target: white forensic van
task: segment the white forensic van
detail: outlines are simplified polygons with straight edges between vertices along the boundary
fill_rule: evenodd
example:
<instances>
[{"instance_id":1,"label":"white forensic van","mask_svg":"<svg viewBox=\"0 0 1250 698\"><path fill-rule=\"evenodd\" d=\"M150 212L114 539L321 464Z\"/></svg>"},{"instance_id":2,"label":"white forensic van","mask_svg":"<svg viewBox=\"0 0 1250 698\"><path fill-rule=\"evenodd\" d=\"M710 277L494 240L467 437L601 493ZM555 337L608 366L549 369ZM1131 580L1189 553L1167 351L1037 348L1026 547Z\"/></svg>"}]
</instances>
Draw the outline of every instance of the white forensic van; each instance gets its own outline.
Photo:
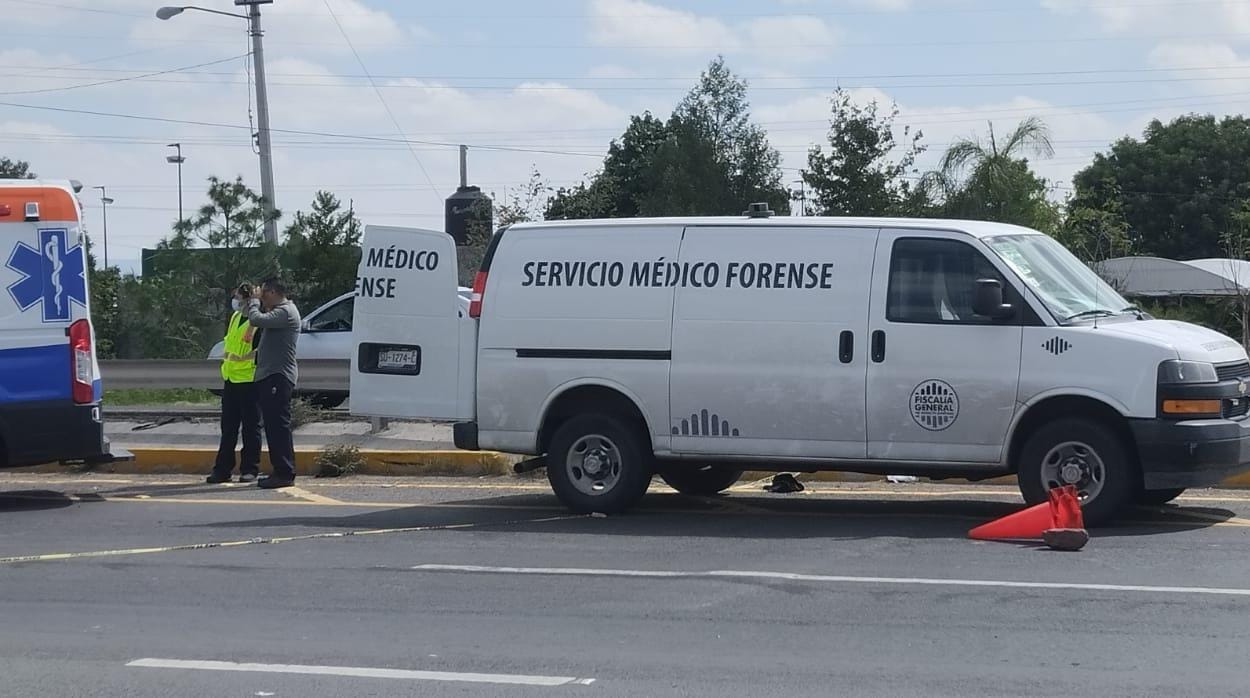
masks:
<instances>
[{"instance_id":1,"label":"white forensic van","mask_svg":"<svg viewBox=\"0 0 1250 698\"><path fill-rule=\"evenodd\" d=\"M638 502L655 472L681 492L709 495L730 487L745 469L804 472L825 470L981 479L1016 473L1026 501L1043 502L1050 487L1075 484L1090 523L1106 521L1128 503L1165 503L1189 487L1211 485L1250 466L1249 361L1240 343L1195 325L1152 319L1136 309L1056 241L1029 229L983 222L898 219L774 218L759 205L742 218L555 221L505 227L494 236L475 284L469 318L458 314L456 248L443 232L379 227L366 228L355 312L351 410L365 415L454 421L457 447L534 455L561 501L577 512L619 512Z\"/></svg>"}]
</instances>

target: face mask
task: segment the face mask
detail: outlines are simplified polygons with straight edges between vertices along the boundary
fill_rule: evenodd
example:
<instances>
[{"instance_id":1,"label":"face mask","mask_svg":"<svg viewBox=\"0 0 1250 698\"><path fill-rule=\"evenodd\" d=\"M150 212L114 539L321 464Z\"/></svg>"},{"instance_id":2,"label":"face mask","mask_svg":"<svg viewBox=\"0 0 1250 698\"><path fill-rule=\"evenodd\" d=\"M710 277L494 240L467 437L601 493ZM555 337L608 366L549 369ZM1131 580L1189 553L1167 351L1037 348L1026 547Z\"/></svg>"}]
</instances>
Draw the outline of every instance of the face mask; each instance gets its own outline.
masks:
<instances>
[{"instance_id":1,"label":"face mask","mask_svg":"<svg viewBox=\"0 0 1250 698\"><path fill-rule=\"evenodd\" d=\"M237 298L233 298L231 301L231 306L234 311L239 311L242 305L241 301Z\"/></svg>"}]
</instances>

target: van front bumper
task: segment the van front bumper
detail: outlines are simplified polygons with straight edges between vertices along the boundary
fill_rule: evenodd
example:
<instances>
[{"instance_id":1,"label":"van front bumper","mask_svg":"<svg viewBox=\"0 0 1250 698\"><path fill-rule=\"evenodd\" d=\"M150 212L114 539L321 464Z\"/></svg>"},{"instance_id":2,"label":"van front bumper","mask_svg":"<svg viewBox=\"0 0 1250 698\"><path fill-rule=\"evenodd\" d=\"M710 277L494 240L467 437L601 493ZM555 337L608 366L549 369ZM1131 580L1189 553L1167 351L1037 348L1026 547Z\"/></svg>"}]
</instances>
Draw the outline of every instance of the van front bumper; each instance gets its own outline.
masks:
<instances>
[{"instance_id":1,"label":"van front bumper","mask_svg":"<svg viewBox=\"0 0 1250 698\"><path fill-rule=\"evenodd\" d=\"M1216 486L1229 477L1250 470L1250 418L1236 421L1224 419L1207 419L1180 421L1161 419L1143 419L1130 421L1141 463L1144 487L1149 490Z\"/></svg>"}]
</instances>

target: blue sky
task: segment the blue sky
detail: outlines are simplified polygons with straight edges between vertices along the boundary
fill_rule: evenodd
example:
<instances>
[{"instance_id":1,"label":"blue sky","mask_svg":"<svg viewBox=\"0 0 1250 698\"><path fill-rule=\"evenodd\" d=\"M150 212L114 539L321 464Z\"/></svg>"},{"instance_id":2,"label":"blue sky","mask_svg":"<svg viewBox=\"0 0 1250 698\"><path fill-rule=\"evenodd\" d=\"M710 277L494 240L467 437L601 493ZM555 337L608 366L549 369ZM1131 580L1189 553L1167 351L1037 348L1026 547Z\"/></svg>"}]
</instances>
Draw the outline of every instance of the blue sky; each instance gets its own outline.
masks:
<instances>
[{"instance_id":1,"label":"blue sky","mask_svg":"<svg viewBox=\"0 0 1250 698\"><path fill-rule=\"evenodd\" d=\"M850 87L858 100L898 101L902 123L920 127L934 154L954 137L985 132L989 119L1004 131L1031 114L1050 124L1058 153L1038 166L1064 196L1072 174L1118 136L1138 134L1149 120L1190 112L1241 113L1250 97L1250 2L1243 0L531 0L525 3L482 0L469 4L387 0L282 0L264 8L275 145L278 206L291 215L324 187L351 201L365 222L442 228L441 200L456 187L457 143L470 144L470 180L501 195L522 185L535 167L554 185L569 185L595 169L608 141L621 132L630 114L648 110L665 115L717 53L750 82L753 109L796 179L809 145L820 140L827 124L827 96L836 85ZM249 145L247 43L242 21L190 12L163 23L152 16L161 0L0 0L5 48L0 54L0 153L28 160L40 174L108 186L110 259L131 261L165 234L177 214L176 171L164 161L167 143L184 143L186 208L200 204L207 176L242 177L257 187L257 161ZM85 199L92 232L100 230L98 193ZM230 0L201 0L204 6L233 11Z\"/></svg>"}]
</instances>

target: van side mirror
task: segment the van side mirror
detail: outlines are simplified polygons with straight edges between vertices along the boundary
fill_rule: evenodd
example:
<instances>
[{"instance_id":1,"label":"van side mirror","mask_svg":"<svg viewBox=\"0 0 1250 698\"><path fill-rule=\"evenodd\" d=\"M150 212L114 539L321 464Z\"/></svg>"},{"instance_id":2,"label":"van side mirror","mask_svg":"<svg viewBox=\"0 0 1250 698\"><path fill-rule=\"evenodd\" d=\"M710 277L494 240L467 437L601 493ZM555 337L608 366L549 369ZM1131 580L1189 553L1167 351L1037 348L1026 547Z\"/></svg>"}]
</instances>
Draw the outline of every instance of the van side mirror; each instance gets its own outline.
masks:
<instances>
[{"instance_id":1,"label":"van side mirror","mask_svg":"<svg viewBox=\"0 0 1250 698\"><path fill-rule=\"evenodd\" d=\"M1010 305L1004 303L1003 289L1002 284L998 279L987 278L977 280L974 298L973 311L976 315L998 320L1010 317L1014 312L1014 308Z\"/></svg>"}]
</instances>

